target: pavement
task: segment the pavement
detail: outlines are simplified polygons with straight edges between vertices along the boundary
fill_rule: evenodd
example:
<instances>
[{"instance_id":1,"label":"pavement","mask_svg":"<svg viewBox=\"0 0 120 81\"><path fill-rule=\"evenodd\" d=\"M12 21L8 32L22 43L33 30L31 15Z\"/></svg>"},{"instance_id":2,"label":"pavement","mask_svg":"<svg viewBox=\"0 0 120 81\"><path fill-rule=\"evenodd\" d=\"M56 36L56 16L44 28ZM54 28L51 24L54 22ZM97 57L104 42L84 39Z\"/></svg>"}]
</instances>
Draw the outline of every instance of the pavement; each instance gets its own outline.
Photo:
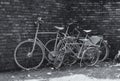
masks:
<instances>
[{"instance_id":1,"label":"pavement","mask_svg":"<svg viewBox=\"0 0 120 81\"><path fill-rule=\"evenodd\" d=\"M104 63L100 63L92 67L79 67L78 65L74 65L71 67L63 67L58 70L53 69L55 68L49 67L40 68L36 70L25 71L21 70L17 71L1 72L0 75L0 81L120 81L120 65L119 63L107 62L102 62Z\"/></svg>"}]
</instances>

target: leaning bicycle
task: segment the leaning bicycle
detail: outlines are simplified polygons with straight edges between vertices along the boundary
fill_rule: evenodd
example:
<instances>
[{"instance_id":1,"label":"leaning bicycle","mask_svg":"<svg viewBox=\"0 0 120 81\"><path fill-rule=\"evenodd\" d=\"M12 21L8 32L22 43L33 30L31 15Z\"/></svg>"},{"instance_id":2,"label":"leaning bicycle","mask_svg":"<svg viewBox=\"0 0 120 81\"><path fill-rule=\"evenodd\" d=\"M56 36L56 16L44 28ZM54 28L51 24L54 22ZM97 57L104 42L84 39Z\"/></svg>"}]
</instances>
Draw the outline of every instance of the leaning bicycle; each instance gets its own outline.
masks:
<instances>
[{"instance_id":1,"label":"leaning bicycle","mask_svg":"<svg viewBox=\"0 0 120 81\"><path fill-rule=\"evenodd\" d=\"M101 51L100 51L98 46L94 44L90 43L92 44L87 44L88 41L89 43L88 35L86 35L86 37L82 39L82 38L75 37L73 36L68 36L65 38L59 41L59 42L57 46L58 51L59 49L59 54L55 61L56 65L55 63L55 66L57 69L61 67L63 65L72 65L76 63L78 59L80 63L80 66L82 62L83 63L88 66L92 66L96 64L98 62L100 55ZM87 33L88 33L91 31L89 30L83 30Z\"/></svg>"},{"instance_id":2,"label":"leaning bicycle","mask_svg":"<svg viewBox=\"0 0 120 81\"><path fill-rule=\"evenodd\" d=\"M57 48L56 50L57 44L58 42L61 37L59 37L60 35L60 31L64 29L64 27L59 27L55 26L55 27L57 30L57 32L41 32L39 31L40 27L44 22L41 18L42 17L39 17L36 23L37 24L36 31L34 38L35 39L30 39L20 42L15 49L14 54L14 59L17 65L21 68L27 70L34 69L38 69L36 68L40 67L43 62L44 59L47 59L49 63L50 61L52 64L54 56L57 52L58 54ZM46 43L48 44L44 44L38 37L39 34L48 34L48 35L52 34L56 34L56 38L55 39L51 39L51 40ZM47 54L46 52L47 50Z\"/></svg>"}]
</instances>

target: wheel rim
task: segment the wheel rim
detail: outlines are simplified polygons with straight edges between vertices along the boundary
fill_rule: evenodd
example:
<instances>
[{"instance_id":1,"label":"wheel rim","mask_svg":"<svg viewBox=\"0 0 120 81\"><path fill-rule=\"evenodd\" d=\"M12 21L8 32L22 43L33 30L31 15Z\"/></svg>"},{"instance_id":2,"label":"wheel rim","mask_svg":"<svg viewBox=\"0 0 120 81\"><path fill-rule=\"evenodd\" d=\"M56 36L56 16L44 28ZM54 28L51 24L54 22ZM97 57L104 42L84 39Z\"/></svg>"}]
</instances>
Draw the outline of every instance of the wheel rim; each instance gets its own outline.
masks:
<instances>
[{"instance_id":1,"label":"wheel rim","mask_svg":"<svg viewBox=\"0 0 120 81\"><path fill-rule=\"evenodd\" d=\"M63 64L66 65L70 66L76 63L77 59L77 58L74 54L70 53L66 53L63 61Z\"/></svg>"},{"instance_id":2,"label":"wheel rim","mask_svg":"<svg viewBox=\"0 0 120 81\"><path fill-rule=\"evenodd\" d=\"M94 48L91 48L87 49L84 53L84 55L82 59L83 59L84 64L88 66L92 66L96 64L98 61L99 57L100 53L99 55L100 51L98 49Z\"/></svg>"},{"instance_id":3,"label":"wheel rim","mask_svg":"<svg viewBox=\"0 0 120 81\"><path fill-rule=\"evenodd\" d=\"M54 67L57 69L61 67L63 62L64 56L64 54L65 56L64 51L60 51L58 55L56 57L54 61Z\"/></svg>"},{"instance_id":4,"label":"wheel rim","mask_svg":"<svg viewBox=\"0 0 120 81\"><path fill-rule=\"evenodd\" d=\"M24 42L18 45L15 51L15 56L14 54L15 61L19 67L26 70L35 69L37 68L42 64L44 57L43 51L38 43L36 43L35 48L35 49L32 54L33 55L28 55L31 51L32 50L33 42L31 41L27 41L25 42Z\"/></svg>"},{"instance_id":5,"label":"wheel rim","mask_svg":"<svg viewBox=\"0 0 120 81\"><path fill-rule=\"evenodd\" d=\"M103 61L108 57L109 51L107 44L103 41L102 41L99 47L99 48L101 52L99 59L99 62L102 62Z\"/></svg>"},{"instance_id":6,"label":"wheel rim","mask_svg":"<svg viewBox=\"0 0 120 81\"><path fill-rule=\"evenodd\" d=\"M73 45L75 46L71 45L65 47L65 43L73 43L75 41L72 39L63 39L65 40L61 40L58 44L58 47L57 47L59 51L63 51L65 55L63 61L63 65L70 65L70 66L75 63L76 63L77 58L76 57L70 50L71 49L77 49L78 46ZM71 50L75 52L77 50Z\"/></svg>"}]
</instances>

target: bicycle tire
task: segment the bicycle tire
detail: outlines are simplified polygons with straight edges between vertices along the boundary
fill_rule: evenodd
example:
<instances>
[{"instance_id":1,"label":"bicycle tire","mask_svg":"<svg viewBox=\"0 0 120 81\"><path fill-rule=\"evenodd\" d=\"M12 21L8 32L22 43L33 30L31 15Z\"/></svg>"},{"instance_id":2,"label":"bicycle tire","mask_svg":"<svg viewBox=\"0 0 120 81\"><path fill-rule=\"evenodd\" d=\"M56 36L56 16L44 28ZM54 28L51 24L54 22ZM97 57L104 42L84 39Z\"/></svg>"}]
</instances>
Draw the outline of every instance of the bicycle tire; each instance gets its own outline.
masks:
<instances>
[{"instance_id":1,"label":"bicycle tire","mask_svg":"<svg viewBox=\"0 0 120 81\"><path fill-rule=\"evenodd\" d=\"M99 48L101 52L99 60L99 62L101 62L105 60L106 60L109 55L109 49L107 43L103 40L102 39L101 46L100 44ZM99 43L98 44L99 46Z\"/></svg>"},{"instance_id":2,"label":"bicycle tire","mask_svg":"<svg viewBox=\"0 0 120 81\"><path fill-rule=\"evenodd\" d=\"M97 47L86 47L88 48L84 50L82 56L80 64L80 66L83 61L83 65L84 64L88 66L93 66L99 61L100 51Z\"/></svg>"},{"instance_id":3,"label":"bicycle tire","mask_svg":"<svg viewBox=\"0 0 120 81\"><path fill-rule=\"evenodd\" d=\"M59 53L56 57L53 64L55 68L55 69L59 69L62 65L63 63L64 55L65 55L63 51L59 52Z\"/></svg>"},{"instance_id":4,"label":"bicycle tire","mask_svg":"<svg viewBox=\"0 0 120 81\"><path fill-rule=\"evenodd\" d=\"M58 44L57 48L59 52L62 51L63 51L64 55L65 53L64 57L65 56L63 60L63 65L72 65L76 63L77 59L74 54L69 51L69 49L66 49L69 47L65 47L65 43L72 43L73 41L74 40L64 39L62 40L58 43Z\"/></svg>"},{"instance_id":5,"label":"bicycle tire","mask_svg":"<svg viewBox=\"0 0 120 81\"><path fill-rule=\"evenodd\" d=\"M34 42L34 40L26 40L18 44L16 48L15 47L14 55L14 59L17 65L21 68L25 70L37 69L39 67L41 67L39 66L43 63L44 57L45 55L44 50L41 44L37 42L36 42L35 46L35 50L33 51L32 55L28 56L28 54L31 50Z\"/></svg>"}]
</instances>

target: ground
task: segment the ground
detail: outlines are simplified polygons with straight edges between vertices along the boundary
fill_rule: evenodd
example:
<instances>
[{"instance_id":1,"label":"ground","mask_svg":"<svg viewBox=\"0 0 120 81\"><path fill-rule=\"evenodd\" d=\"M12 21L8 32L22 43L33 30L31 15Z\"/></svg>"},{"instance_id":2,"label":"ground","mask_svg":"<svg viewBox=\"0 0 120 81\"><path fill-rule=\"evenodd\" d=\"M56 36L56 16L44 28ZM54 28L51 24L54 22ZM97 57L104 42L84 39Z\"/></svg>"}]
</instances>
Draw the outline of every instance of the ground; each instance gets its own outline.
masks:
<instances>
[{"instance_id":1,"label":"ground","mask_svg":"<svg viewBox=\"0 0 120 81\"><path fill-rule=\"evenodd\" d=\"M1 72L0 75L0 81L120 81L120 65L119 63L107 62L101 62L103 63L99 63L92 67L79 67L79 65L77 64L70 67L63 67L58 70L56 70L51 67L44 67L43 69L43 67L36 70L28 71L21 71L23 70L8 72Z\"/></svg>"}]
</instances>

